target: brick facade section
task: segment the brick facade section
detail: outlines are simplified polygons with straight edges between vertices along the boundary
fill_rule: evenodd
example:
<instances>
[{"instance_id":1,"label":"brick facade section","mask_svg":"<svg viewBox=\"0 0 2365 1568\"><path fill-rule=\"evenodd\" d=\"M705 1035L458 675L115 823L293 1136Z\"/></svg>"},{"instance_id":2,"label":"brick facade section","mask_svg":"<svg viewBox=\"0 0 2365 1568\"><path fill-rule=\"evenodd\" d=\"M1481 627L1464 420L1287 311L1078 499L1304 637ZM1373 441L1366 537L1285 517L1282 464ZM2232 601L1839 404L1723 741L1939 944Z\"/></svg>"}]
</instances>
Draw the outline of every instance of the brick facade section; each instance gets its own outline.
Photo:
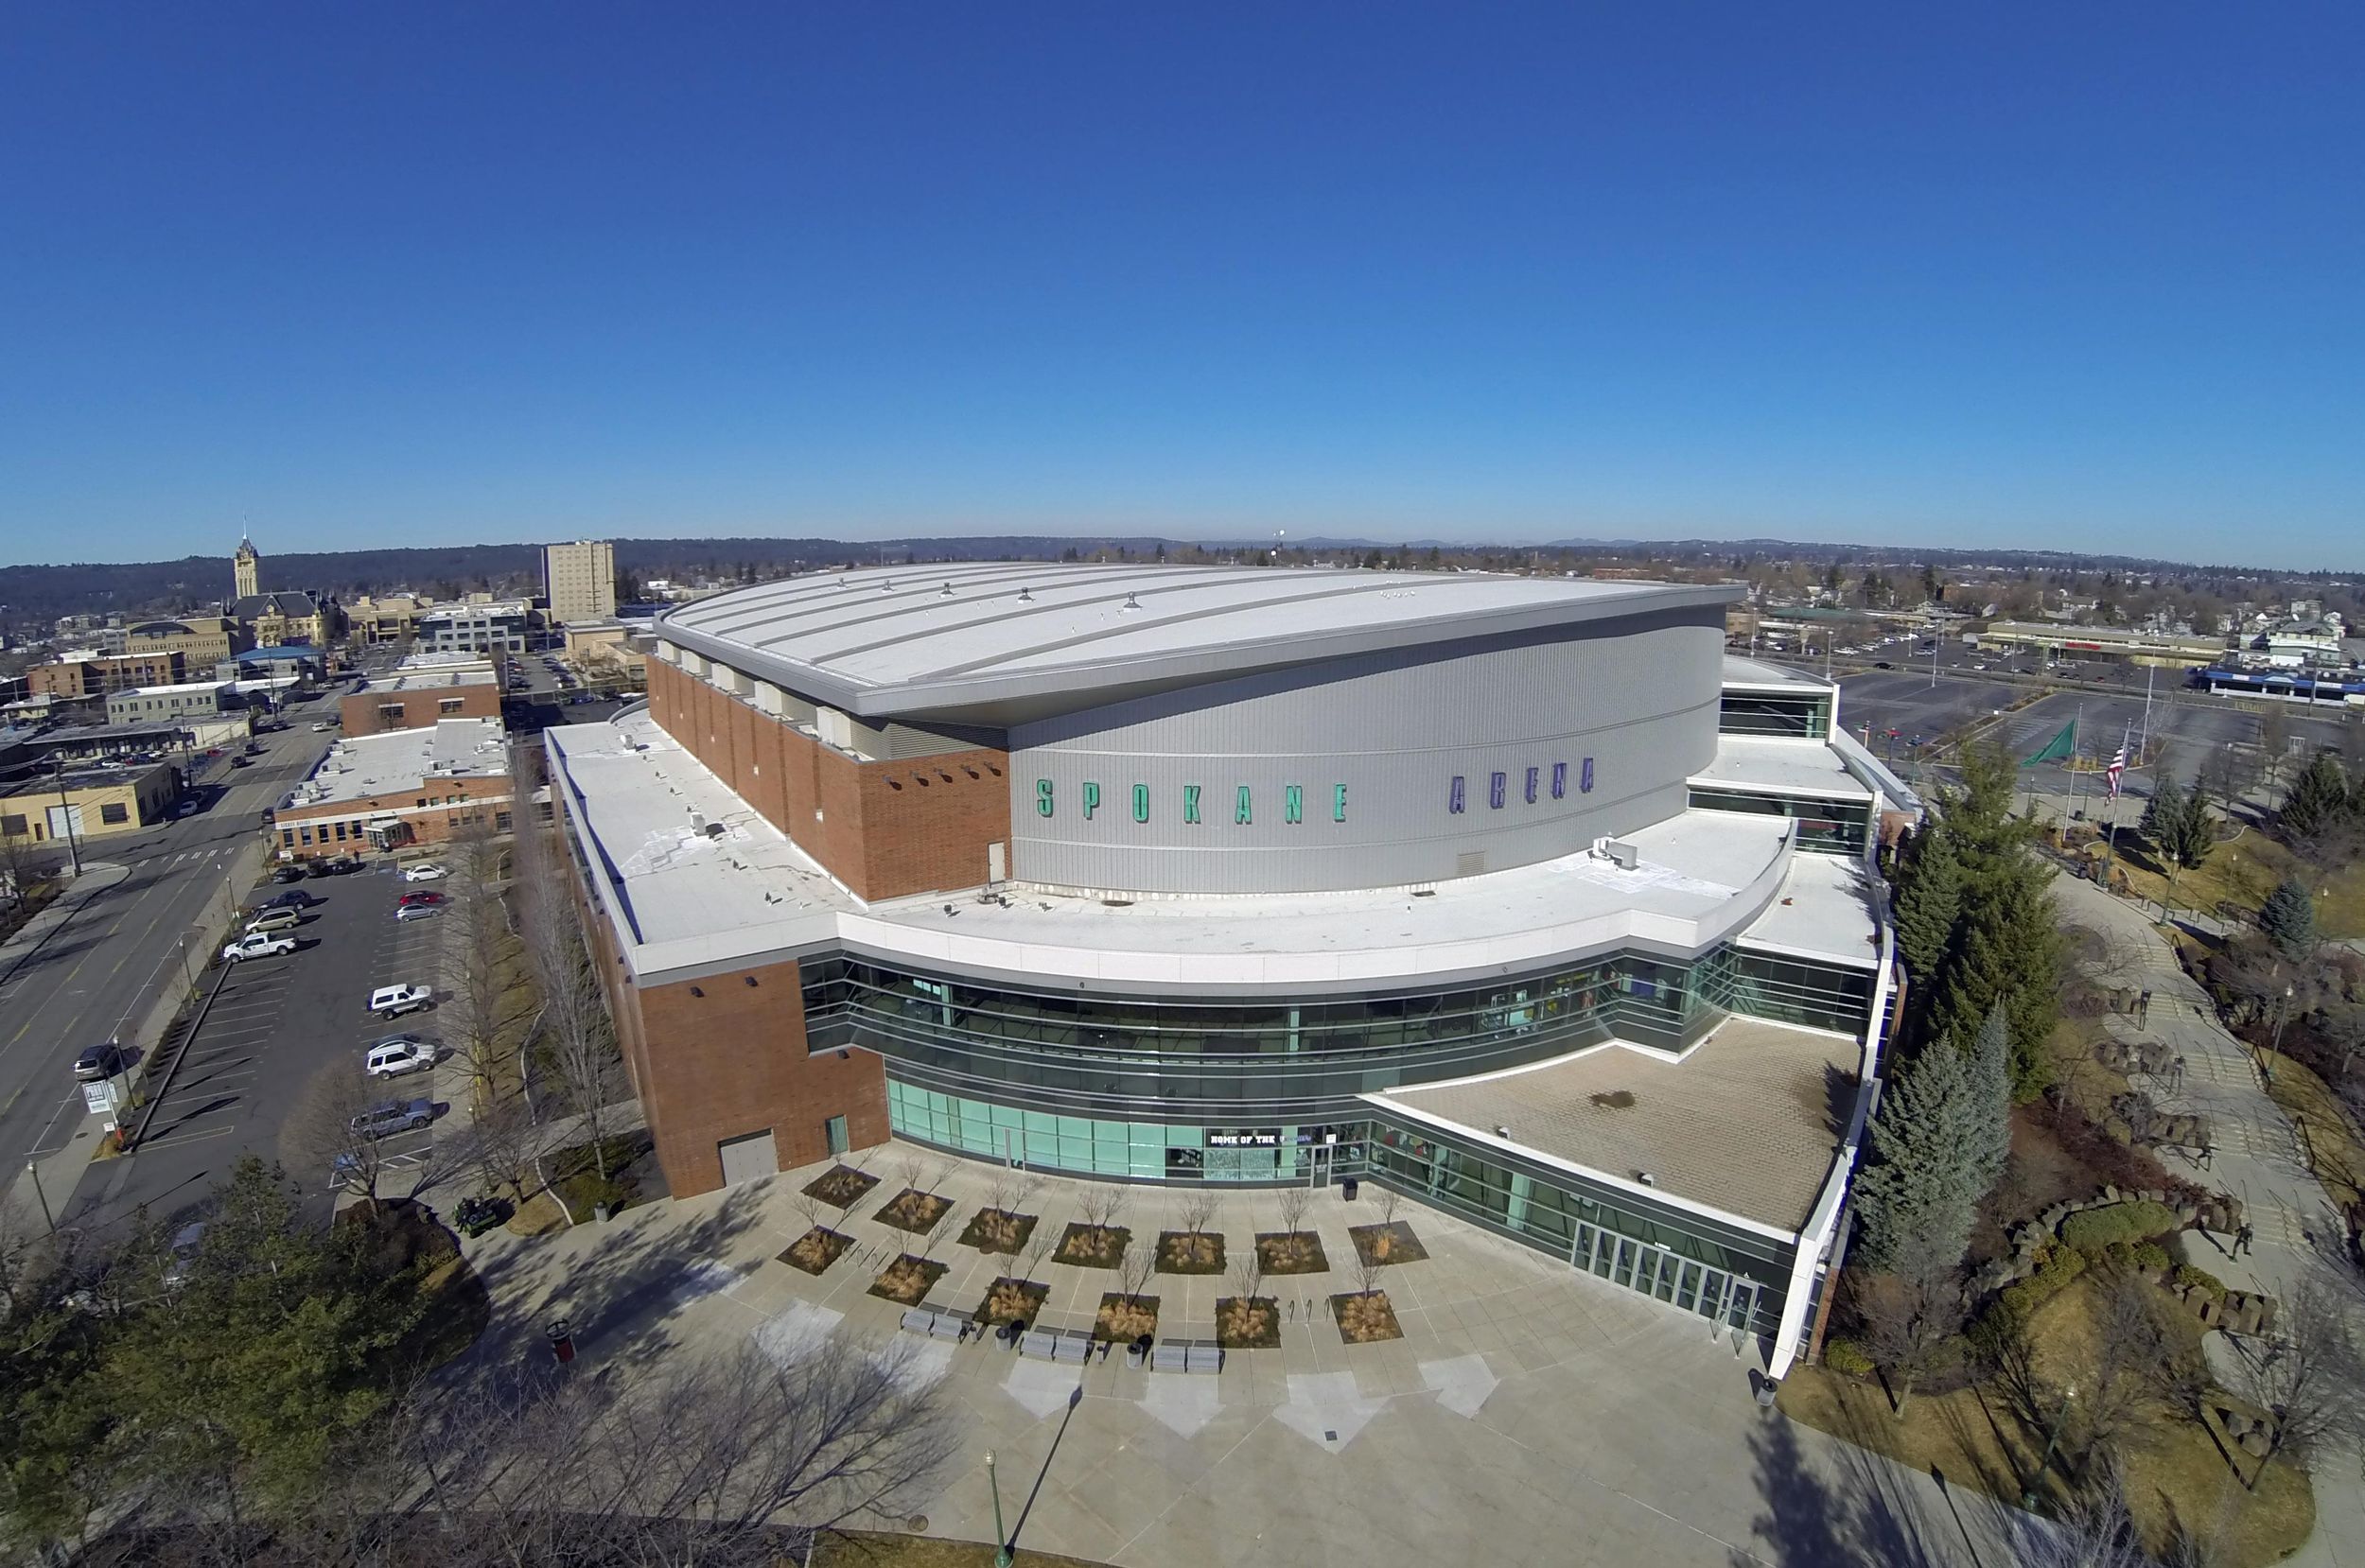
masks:
<instances>
[{"instance_id":1,"label":"brick facade section","mask_svg":"<svg viewBox=\"0 0 2365 1568\"><path fill-rule=\"evenodd\" d=\"M859 761L669 663L650 660L648 694L652 717L755 810L804 849L857 896L871 902L919 893L975 887L989 880L989 845L1009 840L1007 757L998 749L979 748L917 759Z\"/></svg>"},{"instance_id":2,"label":"brick facade section","mask_svg":"<svg viewBox=\"0 0 2365 1568\"><path fill-rule=\"evenodd\" d=\"M850 1149L866 1149L887 1141L889 1127L884 1062L876 1054L855 1049L808 1055L798 966L792 962L755 966L682 982L640 987L629 979L614 932L603 910L589 899L570 853L570 882L586 923L629 1076L644 1109L659 1162L674 1197L692 1196L722 1186L720 1143L769 1129L782 1170L817 1161L828 1155L827 1121L846 1116Z\"/></svg>"},{"instance_id":3,"label":"brick facade section","mask_svg":"<svg viewBox=\"0 0 2365 1568\"><path fill-rule=\"evenodd\" d=\"M430 845L447 842L472 820L495 828L498 813L509 811L516 788L507 775L474 775L457 777L437 777L398 793L278 810L272 820L275 848L280 857L299 860L347 854L368 859L375 853L359 825L376 813L394 812L412 831L411 845ZM347 827L347 837L338 839L334 825L342 820ZM307 827L315 842L303 843ZM417 804L423 798L434 803L424 809Z\"/></svg>"},{"instance_id":4,"label":"brick facade section","mask_svg":"<svg viewBox=\"0 0 2365 1568\"><path fill-rule=\"evenodd\" d=\"M452 686L426 687L411 690L365 691L345 695L341 701L341 719L344 734L354 736L429 727L447 718L487 718L499 721L503 717L501 686L491 682ZM447 700L457 700L463 706L447 712L442 706ZM399 706L398 721L381 710Z\"/></svg>"},{"instance_id":5,"label":"brick facade section","mask_svg":"<svg viewBox=\"0 0 2365 1568\"><path fill-rule=\"evenodd\" d=\"M29 692L69 700L144 687L184 684L187 679L187 660L178 651L111 655L36 666L26 671Z\"/></svg>"}]
</instances>

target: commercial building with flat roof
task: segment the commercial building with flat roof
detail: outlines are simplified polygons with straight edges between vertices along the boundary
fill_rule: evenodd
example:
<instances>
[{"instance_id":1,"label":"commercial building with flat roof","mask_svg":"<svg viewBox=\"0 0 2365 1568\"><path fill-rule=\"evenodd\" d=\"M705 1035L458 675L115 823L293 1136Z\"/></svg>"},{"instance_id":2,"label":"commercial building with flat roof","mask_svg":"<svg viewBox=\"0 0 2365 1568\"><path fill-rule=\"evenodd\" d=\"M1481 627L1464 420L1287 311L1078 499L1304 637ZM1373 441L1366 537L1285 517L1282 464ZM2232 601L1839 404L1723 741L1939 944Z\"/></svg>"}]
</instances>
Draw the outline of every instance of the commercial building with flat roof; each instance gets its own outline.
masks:
<instances>
[{"instance_id":1,"label":"commercial building with flat roof","mask_svg":"<svg viewBox=\"0 0 2365 1568\"><path fill-rule=\"evenodd\" d=\"M612 544L604 541L573 541L545 547L545 583L549 619L559 625L614 618L616 611L614 551Z\"/></svg>"},{"instance_id":2,"label":"commercial building with flat roof","mask_svg":"<svg viewBox=\"0 0 2365 1568\"><path fill-rule=\"evenodd\" d=\"M336 742L307 778L281 799L271 816L281 860L299 860L343 853L366 857L417 845L434 845L468 829L509 831L513 790L505 736L498 719L456 718L419 727L344 739Z\"/></svg>"},{"instance_id":3,"label":"commercial building with flat roof","mask_svg":"<svg viewBox=\"0 0 2365 1568\"><path fill-rule=\"evenodd\" d=\"M1739 587L1479 575L986 563L827 573L719 593L657 619L646 702L605 723L546 731L554 798L593 924L621 1039L673 1191L687 1194L900 1136L969 1157L1110 1179L1178 1184L1325 1182L1352 1176L1393 1185L1686 1311L1768 1334L1782 1366L1802 1343L1878 1065L1892 950L1868 862L1895 782L1839 737L1835 687L1723 655L1725 609ZM1570 1100L1631 1096L1635 1116L1589 1123ZM1761 1103L1814 1078L1815 1110Z\"/></svg>"},{"instance_id":4,"label":"commercial building with flat roof","mask_svg":"<svg viewBox=\"0 0 2365 1568\"><path fill-rule=\"evenodd\" d=\"M179 790L179 771L170 764L160 762L142 765L80 767L39 775L0 787L0 839L36 845L61 844L130 832L165 819Z\"/></svg>"},{"instance_id":5,"label":"commercial building with flat roof","mask_svg":"<svg viewBox=\"0 0 2365 1568\"><path fill-rule=\"evenodd\" d=\"M349 738L393 730L430 726L449 719L501 719L502 688L499 678L490 664L472 658L457 667L404 669L369 681L339 701L342 730Z\"/></svg>"},{"instance_id":6,"label":"commercial building with flat roof","mask_svg":"<svg viewBox=\"0 0 2365 1568\"><path fill-rule=\"evenodd\" d=\"M233 683L217 679L165 686L135 688L113 693L106 700L108 723L144 724L188 718L217 718L239 706Z\"/></svg>"}]
</instances>

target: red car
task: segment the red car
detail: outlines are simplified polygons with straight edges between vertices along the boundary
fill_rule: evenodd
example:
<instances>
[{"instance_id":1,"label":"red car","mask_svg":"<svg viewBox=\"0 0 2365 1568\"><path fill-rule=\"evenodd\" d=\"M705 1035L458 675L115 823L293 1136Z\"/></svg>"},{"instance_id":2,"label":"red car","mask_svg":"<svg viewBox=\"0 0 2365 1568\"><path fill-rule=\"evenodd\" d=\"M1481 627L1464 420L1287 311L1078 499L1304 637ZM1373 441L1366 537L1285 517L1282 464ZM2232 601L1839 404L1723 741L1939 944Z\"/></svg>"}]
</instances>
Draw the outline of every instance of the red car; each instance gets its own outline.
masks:
<instances>
[{"instance_id":1,"label":"red car","mask_svg":"<svg viewBox=\"0 0 2365 1568\"><path fill-rule=\"evenodd\" d=\"M399 898L397 908L442 905L447 901L447 896L441 892L423 891L404 894Z\"/></svg>"}]
</instances>

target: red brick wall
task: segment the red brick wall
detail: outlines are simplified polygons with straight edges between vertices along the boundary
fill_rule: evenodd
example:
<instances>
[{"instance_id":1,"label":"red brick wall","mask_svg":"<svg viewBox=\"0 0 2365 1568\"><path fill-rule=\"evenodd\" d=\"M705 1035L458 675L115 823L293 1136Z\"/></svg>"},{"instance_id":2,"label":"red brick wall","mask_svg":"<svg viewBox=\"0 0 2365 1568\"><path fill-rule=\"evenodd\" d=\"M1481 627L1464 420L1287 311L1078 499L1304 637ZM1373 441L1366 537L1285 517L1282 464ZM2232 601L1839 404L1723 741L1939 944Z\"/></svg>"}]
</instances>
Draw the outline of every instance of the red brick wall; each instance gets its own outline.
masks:
<instances>
[{"instance_id":1,"label":"red brick wall","mask_svg":"<svg viewBox=\"0 0 2365 1568\"><path fill-rule=\"evenodd\" d=\"M386 692L366 691L348 695L341 699L341 716L343 732L351 737L394 730L427 727L445 718L502 718L501 688L488 683ZM381 715L380 708L398 706L403 709L399 723ZM457 697L463 706L457 712L443 712L441 703Z\"/></svg>"},{"instance_id":2,"label":"red brick wall","mask_svg":"<svg viewBox=\"0 0 2365 1568\"><path fill-rule=\"evenodd\" d=\"M988 876L988 845L1010 837L1007 755L988 747L922 759L860 762L660 659L651 663L648 691L653 718L724 782L861 897L870 900L979 885Z\"/></svg>"},{"instance_id":3,"label":"red brick wall","mask_svg":"<svg viewBox=\"0 0 2365 1568\"><path fill-rule=\"evenodd\" d=\"M889 1133L883 1061L871 1053L855 1050L807 1055L797 966L788 961L666 984L637 987L643 1100L660 1162L676 1197L710 1191L723 1184L718 1143L770 1129L782 1169L816 1161L827 1155L826 1123L831 1116L846 1115L852 1148L883 1143Z\"/></svg>"},{"instance_id":4,"label":"red brick wall","mask_svg":"<svg viewBox=\"0 0 2365 1568\"><path fill-rule=\"evenodd\" d=\"M374 854L365 837L356 834L338 841L331 825L341 820L364 821L375 811L396 812L411 830L414 846L446 843L471 817L482 817L484 827L494 828L496 812L510 810L516 786L506 774L433 779L406 792L278 811L272 822L274 847L281 855L300 859L346 854L366 858ZM315 843L304 845L300 828L313 828ZM421 797L439 803L424 810L416 806ZM447 806L440 804L455 797L464 804ZM298 842L286 842L291 832Z\"/></svg>"}]
</instances>

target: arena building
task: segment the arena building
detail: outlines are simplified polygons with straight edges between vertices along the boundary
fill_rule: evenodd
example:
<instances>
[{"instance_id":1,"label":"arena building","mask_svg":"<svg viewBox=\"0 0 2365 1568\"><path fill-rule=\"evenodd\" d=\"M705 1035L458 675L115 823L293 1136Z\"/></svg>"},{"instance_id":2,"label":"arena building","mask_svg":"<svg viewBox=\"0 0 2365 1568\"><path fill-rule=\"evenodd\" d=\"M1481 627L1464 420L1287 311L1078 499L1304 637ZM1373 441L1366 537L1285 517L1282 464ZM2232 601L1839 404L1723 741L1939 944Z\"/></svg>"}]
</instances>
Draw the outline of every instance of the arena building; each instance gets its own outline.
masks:
<instances>
[{"instance_id":1,"label":"arena building","mask_svg":"<svg viewBox=\"0 0 2365 1568\"><path fill-rule=\"evenodd\" d=\"M970 1157L1090 1177L1156 1183L1380 1181L1711 1321L1769 1335L1781 1367L1799 1347L1840 1214L1890 1004L1891 944L1868 861L1882 826L1917 803L1838 727L1834 687L1723 653L1727 587L1462 574L987 563L814 575L717 594L657 620L646 700L607 722L547 731L551 775L630 1068L674 1192L688 1194L901 1137Z\"/></svg>"}]
</instances>

